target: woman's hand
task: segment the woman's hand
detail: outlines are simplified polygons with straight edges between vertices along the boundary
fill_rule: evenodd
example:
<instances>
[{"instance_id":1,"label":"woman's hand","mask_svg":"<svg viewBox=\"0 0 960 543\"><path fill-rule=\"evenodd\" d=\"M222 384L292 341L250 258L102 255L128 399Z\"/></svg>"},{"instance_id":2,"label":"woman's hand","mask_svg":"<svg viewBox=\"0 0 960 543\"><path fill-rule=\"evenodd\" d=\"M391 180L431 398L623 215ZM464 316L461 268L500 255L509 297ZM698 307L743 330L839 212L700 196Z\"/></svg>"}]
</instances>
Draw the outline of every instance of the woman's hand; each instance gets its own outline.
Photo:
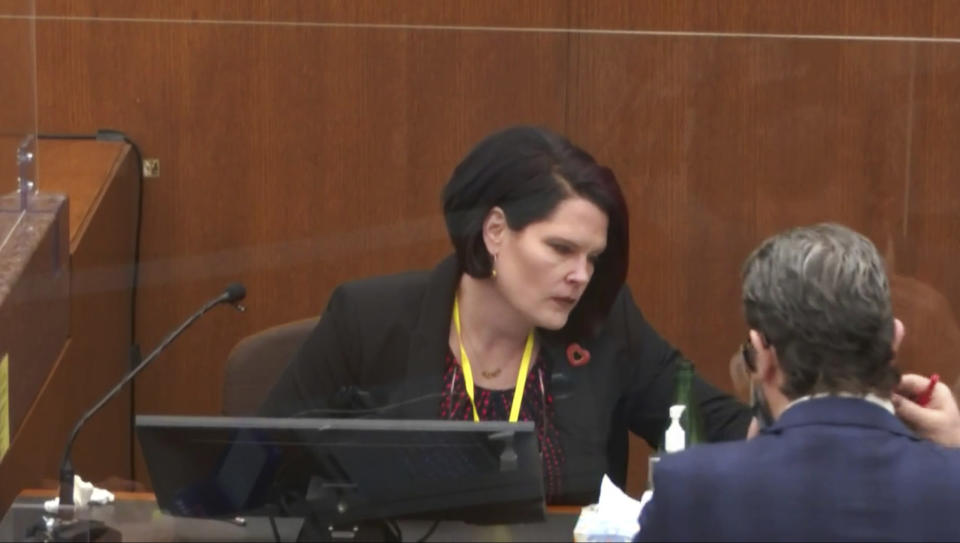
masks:
<instances>
[{"instance_id":1,"label":"woman's hand","mask_svg":"<svg viewBox=\"0 0 960 543\"><path fill-rule=\"evenodd\" d=\"M929 378L914 374L904 374L892 398L897 416L921 437L948 447L960 447L960 412L956 400L948 387L942 383L937 383L933 390L930 401L926 406L920 406L912 400L924 392L930 382Z\"/></svg>"},{"instance_id":2,"label":"woman's hand","mask_svg":"<svg viewBox=\"0 0 960 543\"><path fill-rule=\"evenodd\" d=\"M756 417L753 417L747 431L746 439L751 439L756 436L759 432L759 423Z\"/></svg>"}]
</instances>

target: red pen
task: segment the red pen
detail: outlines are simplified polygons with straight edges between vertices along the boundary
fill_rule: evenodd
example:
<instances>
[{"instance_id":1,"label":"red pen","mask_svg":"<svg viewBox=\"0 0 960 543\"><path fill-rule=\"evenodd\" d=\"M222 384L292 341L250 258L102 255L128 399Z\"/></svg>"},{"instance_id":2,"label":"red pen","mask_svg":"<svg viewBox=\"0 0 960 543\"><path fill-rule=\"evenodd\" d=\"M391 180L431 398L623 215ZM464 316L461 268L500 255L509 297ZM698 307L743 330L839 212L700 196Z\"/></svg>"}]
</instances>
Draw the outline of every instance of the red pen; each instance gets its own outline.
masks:
<instances>
[{"instance_id":1,"label":"red pen","mask_svg":"<svg viewBox=\"0 0 960 543\"><path fill-rule=\"evenodd\" d=\"M926 389L917 397L915 401L918 405L922 406L926 406L930 402L932 395L934 389L940 378L938 374L934 374L930 376L930 381Z\"/></svg>"}]
</instances>

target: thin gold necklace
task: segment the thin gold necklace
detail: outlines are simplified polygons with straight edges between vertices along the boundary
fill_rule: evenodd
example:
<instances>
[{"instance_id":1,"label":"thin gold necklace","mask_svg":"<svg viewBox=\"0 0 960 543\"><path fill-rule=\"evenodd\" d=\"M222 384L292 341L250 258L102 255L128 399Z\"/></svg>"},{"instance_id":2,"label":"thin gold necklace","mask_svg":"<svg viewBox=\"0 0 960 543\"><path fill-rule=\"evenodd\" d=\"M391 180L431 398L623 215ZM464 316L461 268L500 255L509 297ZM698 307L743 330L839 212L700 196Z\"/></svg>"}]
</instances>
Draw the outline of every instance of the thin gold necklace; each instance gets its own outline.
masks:
<instances>
[{"instance_id":1,"label":"thin gold necklace","mask_svg":"<svg viewBox=\"0 0 960 543\"><path fill-rule=\"evenodd\" d=\"M502 366L493 370L481 369L480 372L483 377L487 379L493 379L500 375L502 371ZM463 337L458 334L458 341L461 347L465 352L466 348L465 343Z\"/></svg>"},{"instance_id":2,"label":"thin gold necklace","mask_svg":"<svg viewBox=\"0 0 960 543\"><path fill-rule=\"evenodd\" d=\"M514 391L514 397L511 405L509 422L518 422L521 403L533 349L534 339L534 333L532 329L527 338ZM460 348L461 360L461 367L464 377L465 387L473 409L474 420L479 422L479 415L474 400L474 388L471 367L462 341L458 299L455 295L453 312L453 316Z\"/></svg>"}]
</instances>

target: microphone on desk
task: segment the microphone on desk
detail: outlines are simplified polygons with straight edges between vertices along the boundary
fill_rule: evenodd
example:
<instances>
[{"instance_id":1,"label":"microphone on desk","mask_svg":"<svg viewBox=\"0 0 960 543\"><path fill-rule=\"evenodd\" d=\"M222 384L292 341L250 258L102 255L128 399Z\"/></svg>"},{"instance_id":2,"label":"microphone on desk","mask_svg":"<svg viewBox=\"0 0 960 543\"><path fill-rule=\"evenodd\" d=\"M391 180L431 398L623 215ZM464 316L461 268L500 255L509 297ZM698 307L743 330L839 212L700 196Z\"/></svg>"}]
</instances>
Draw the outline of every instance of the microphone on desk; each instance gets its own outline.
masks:
<instances>
[{"instance_id":1,"label":"microphone on desk","mask_svg":"<svg viewBox=\"0 0 960 543\"><path fill-rule=\"evenodd\" d=\"M158 347L129 372L92 407L81 416L73 428L66 443L60 470L59 506L61 512L74 505L73 495L74 491L74 471L71 460L71 449L81 427L129 382L148 365L183 332L204 314L215 306L225 303L233 305L238 311L245 311L244 307L238 303L246 296L246 288L241 283L232 283L221 294L206 303L163 340Z\"/></svg>"}]
</instances>

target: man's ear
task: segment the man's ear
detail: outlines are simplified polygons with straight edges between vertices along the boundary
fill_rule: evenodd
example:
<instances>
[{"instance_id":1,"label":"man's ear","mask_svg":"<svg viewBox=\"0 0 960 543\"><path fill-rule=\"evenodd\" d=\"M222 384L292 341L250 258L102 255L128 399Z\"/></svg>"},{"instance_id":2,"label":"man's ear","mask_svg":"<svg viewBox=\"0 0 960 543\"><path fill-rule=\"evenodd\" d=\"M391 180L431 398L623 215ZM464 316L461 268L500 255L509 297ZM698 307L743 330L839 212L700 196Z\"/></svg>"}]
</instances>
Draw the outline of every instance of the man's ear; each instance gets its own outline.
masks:
<instances>
[{"instance_id":1,"label":"man's ear","mask_svg":"<svg viewBox=\"0 0 960 543\"><path fill-rule=\"evenodd\" d=\"M779 363L775 349L766 339L761 333L756 330L751 329L749 332L749 337L756 356L756 375L761 381L779 384L781 378Z\"/></svg>"},{"instance_id":2,"label":"man's ear","mask_svg":"<svg viewBox=\"0 0 960 543\"><path fill-rule=\"evenodd\" d=\"M898 319L894 317L894 334L891 346L893 353L896 354L903 339L905 334L905 328L902 322Z\"/></svg>"},{"instance_id":3,"label":"man's ear","mask_svg":"<svg viewBox=\"0 0 960 543\"><path fill-rule=\"evenodd\" d=\"M508 225L504 211L498 206L494 206L488 213L483 222L483 238L488 251L492 255L498 254L502 245L508 229Z\"/></svg>"}]
</instances>

